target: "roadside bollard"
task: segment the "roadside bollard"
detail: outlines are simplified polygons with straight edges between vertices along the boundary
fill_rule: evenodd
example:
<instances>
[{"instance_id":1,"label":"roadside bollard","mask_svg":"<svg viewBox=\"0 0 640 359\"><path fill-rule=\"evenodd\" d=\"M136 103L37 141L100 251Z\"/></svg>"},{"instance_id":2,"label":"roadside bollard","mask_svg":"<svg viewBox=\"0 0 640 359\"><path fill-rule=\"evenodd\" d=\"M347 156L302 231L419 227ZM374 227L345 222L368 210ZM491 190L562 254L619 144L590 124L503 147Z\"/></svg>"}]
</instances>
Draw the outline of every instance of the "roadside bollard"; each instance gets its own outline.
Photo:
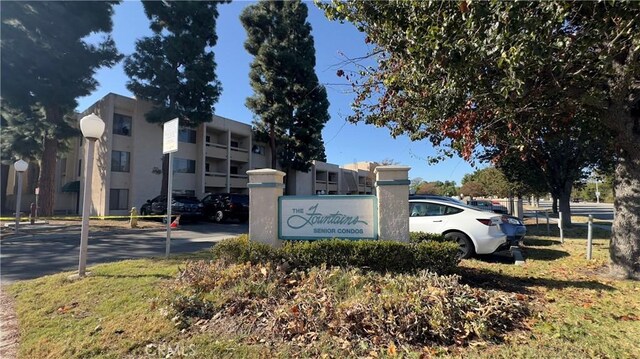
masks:
<instances>
[{"instance_id":1,"label":"roadside bollard","mask_svg":"<svg viewBox=\"0 0 640 359\"><path fill-rule=\"evenodd\" d=\"M547 236L550 236L550 223L549 216L548 212L545 211L546 222L547 230Z\"/></svg>"},{"instance_id":2,"label":"roadside bollard","mask_svg":"<svg viewBox=\"0 0 640 359\"><path fill-rule=\"evenodd\" d=\"M30 208L30 224L35 224L36 208L36 207L35 203L31 203Z\"/></svg>"},{"instance_id":3,"label":"roadside bollard","mask_svg":"<svg viewBox=\"0 0 640 359\"><path fill-rule=\"evenodd\" d=\"M130 212L130 228L137 228L138 224L138 213L136 207L132 207L131 211Z\"/></svg>"},{"instance_id":4,"label":"roadside bollard","mask_svg":"<svg viewBox=\"0 0 640 359\"><path fill-rule=\"evenodd\" d=\"M564 241L563 230L562 216L562 212L557 212L559 213L558 220L558 224L560 235L560 240L563 245Z\"/></svg>"},{"instance_id":5,"label":"roadside bollard","mask_svg":"<svg viewBox=\"0 0 640 359\"><path fill-rule=\"evenodd\" d=\"M589 214L588 219L588 228L587 249L587 253L586 257L588 261L592 259L592 232L593 216Z\"/></svg>"}]
</instances>

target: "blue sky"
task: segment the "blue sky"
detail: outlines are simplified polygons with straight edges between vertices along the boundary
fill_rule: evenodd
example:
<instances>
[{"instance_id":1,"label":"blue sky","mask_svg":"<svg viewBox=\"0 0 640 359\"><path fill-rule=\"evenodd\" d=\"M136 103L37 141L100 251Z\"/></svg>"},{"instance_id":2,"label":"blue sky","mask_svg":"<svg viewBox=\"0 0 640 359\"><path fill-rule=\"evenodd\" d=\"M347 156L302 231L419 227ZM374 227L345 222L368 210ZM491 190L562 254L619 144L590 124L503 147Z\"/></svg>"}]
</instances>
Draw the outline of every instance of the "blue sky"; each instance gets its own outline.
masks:
<instances>
[{"instance_id":1,"label":"blue sky","mask_svg":"<svg viewBox=\"0 0 640 359\"><path fill-rule=\"evenodd\" d=\"M307 2L309 9L309 17L316 48L316 71L321 83L326 86L329 98L331 119L323 130L327 159L329 163L342 164L358 161L378 161L390 159L411 167L409 178L420 177L427 181L443 180L455 180L459 185L463 175L475 171L470 165L460 158L449 159L436 165L429 165L426 160L428 156L436 153L428 141L412 142L406 137L392 138L387 130L370 125L346 123L346 118L351 112L351 104L353 97L345 80L336 76L337 70L346 57L353 58L366 54L367 50L363 34L357 31L353 25L329 21L312 2ZM245 99L253 94L248 79L249 68L252 58L243 47L246 33L239 20L239 16L244 7L252 3L247 1L236 1L219 6L217 26L218 43L214 49L217 63L217 75L222 84L223 90L215 109L215 114L246 123L251 123L253 114L245 106ZM115 7L113 37L121 53L128 55L133 53L136 39L151 34L141 3L137 1L126 1ZM82 111L109 92L132 96L125 86L127 79L121 63L112 68L99 70L96 77L100 84L96 91L89 96L79 99L78 110Z\"/></svg>"}]
</instances>

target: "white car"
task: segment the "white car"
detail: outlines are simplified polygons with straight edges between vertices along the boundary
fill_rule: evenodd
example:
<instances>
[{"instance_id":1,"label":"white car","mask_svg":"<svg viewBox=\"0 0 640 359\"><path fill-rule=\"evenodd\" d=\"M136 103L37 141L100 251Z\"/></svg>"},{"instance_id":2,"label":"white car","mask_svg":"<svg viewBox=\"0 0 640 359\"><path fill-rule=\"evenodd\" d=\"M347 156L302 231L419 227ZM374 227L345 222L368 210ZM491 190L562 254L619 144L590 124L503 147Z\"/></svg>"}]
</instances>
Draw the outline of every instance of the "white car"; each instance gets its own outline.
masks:
<instances>
[{"instance_id":1,"label":"white car","mask_svg":"<svg viewBox=\"0 0 640 359\"><path fill-rule=\"evenodd\" d=\"M489 254L494 252L507 242L507 238L500 228L502 221L500 216L490 212L486 212L473 207L448 201L432 199L409 199L410 211L409 228L411 232L422 232L442 234L448 239L454 240L459 244L462 258L468 258L474 254Z\"/></svg>"}]
</instances>

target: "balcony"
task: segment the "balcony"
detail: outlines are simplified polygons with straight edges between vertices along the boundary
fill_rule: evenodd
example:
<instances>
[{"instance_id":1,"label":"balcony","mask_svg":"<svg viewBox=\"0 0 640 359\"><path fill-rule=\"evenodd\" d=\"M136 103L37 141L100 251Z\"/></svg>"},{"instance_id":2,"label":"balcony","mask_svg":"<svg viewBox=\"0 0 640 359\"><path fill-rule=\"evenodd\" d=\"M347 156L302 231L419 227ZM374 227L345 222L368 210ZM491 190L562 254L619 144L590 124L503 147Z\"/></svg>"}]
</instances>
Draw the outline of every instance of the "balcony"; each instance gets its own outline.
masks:
<instances>
[{"instance_id":1,"label":"balcony","mask_svg":"<svg viewBox=\"0 0 640 359\"><path fill-rule=\"evenodd\" d=\"M205 175L205 186L210 187L226 187L226 175L225 173L215 172L206 172Z\"/></svg>"},{"instance_id":2,"label":"balcony","mask_svg":"<svg viewBox=\"0 0 640 359\"><path fill-rule=\"evenodd\" d=\"M206 143L206 156L209 157L221 159L226 159L227 157L227 147L224 145L210 143Z\"/></svg>"},{"instance_id":3,"label":"balcony","mask_svg":"<svg viewBox=\"0 0 640 359\"><path fill-rule=\"evenodd\" d=\"M230 155L232 161L245 162L243 163L249 162L249 151L246 149L234 147L231 147Z\"/></svg>"},{"instance_id":4,"label":"balcony","mask_svg":"<svg viewBox=\"0 0 640 359\"><path fill-rule=\"evenodd\" d=\"M316 180L315 191L328 191L328 188L326 182L322 182L317 181Z\"/></svg>"},{"instance_id":5,"label":"balcony","mask_svg":"<svg viewBox=\"0 0 640 359\"><path fill-rule=\"evenodd\" d=\"M246 188L248 183L248 176L246 175L230 175L230 186L233 188Z\"/></svg>"}]
</instances>

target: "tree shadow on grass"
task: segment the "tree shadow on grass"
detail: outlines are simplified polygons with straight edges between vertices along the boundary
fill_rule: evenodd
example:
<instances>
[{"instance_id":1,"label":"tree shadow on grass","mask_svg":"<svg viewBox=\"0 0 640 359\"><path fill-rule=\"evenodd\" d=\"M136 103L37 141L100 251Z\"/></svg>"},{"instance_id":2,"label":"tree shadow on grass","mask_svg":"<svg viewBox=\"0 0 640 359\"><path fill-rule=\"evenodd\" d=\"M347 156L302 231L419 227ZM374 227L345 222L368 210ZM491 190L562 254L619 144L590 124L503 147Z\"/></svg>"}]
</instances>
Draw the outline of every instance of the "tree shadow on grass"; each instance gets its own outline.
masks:
<instances>
[{"instance_id":1,"label":"tree shadow on grass","mask_svg":"<svg viewBox=\"0 0 640 359\"><path fill-rule=\"evenodd\" d=\"M532 287L545 287L548 289L555 289L574 288L613 291L616 288L599 282L594 280L561 280L557 279L529 277L525 278L483 269L473 268L458 268L455 272L461 276L461 282L470 286L485 289L490 289L523 294L532 294Z\"/></svg>"},{"instance_id":2,"label":"tree shadow on grass","mask_svg":"<svg viewBox=\"0 0 640 359\"><path fill-rule=\"evenodd\" d=\"M551 261L556 260L570 256L568 252L560 250L554 249L542 248L526 247L522 247L522 252L525 260L529 259L545 261Z\"/></svg>"},{"instance_id":3,"label":"tree shadow on grass","mask_svg":"<svg viewBox=\"0 0 640 359\"><path fill-rule=\"evenodd\" d=\"M543 239L535 238L525 238L523 242L525 245L530 246L538 246L536 247L543 246L548 246L559 245L562 243L558 240Z\"/></svg>"}]
</instances>

